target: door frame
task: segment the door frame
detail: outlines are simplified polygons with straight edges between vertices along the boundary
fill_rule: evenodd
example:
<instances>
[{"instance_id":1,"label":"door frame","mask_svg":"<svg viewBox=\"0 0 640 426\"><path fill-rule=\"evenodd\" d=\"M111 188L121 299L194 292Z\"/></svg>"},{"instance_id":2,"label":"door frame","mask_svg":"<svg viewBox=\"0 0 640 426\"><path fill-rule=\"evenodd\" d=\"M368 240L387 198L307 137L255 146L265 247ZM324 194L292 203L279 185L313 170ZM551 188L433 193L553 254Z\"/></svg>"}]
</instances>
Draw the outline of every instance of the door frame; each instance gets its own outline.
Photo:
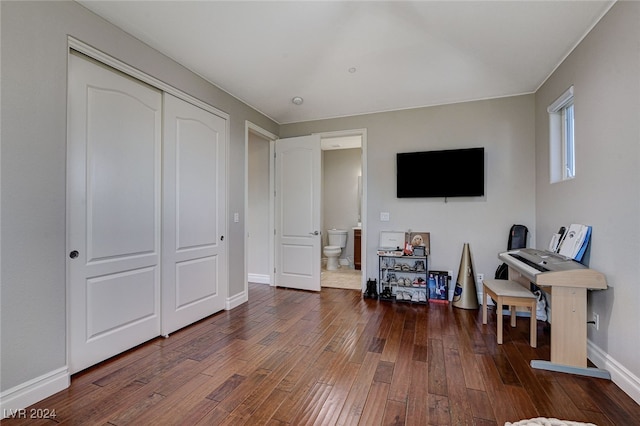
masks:
<instances>
[{"instance_id":1,"label":"door frame","mask_svg":"<svg viewBox=\"0 0 640 426\"><path fill-rule=\"evenodd\" d=\"M275 142L278 138L278 136L247 120L245 122L245 139L244 180L245 184L244 193L244 217L243 221L244 225L244 289L245 301L248 301L248 252L249 236L247 227L249 222L249 202L248 198L249 188L249 134L252 133L257 135L269 142L269 168L268 172L269 190L269 216L268 220L269 226L268 233L269 237L268 246L269 247L268 254L269 286L275 286L275 240L274 235L275 231L275 201L274 197L275 185Z\"/></svg>"},{"instance_id":2,"label":"door frame","mask_svg":"<svg viewBox=\"0 0 640 426\"><path fill-rule=\"evenodd\" d=\"M270 193L269 212L269 250L268 257L270 276L269 286L275 286L275 241L274 237L275 203L274 191L275 167L274 153L275 149L275 142L279 137L249 121L245 121L245 162L244 217L245 230L244 241L244 290L248 301L248 235L246 227L248 222L248 148L250 131L268 140L270 145L269 189ZM366 290L367 250L367 233L365 232L367 223L367 128L349 130L317 132L311 134L318 134L321 138L355 136L360 136L362 141L362 189L361 212L362 231L361 240L361 269L362 273L361 282L361 289Z\"/></svg>"}]
</instances>

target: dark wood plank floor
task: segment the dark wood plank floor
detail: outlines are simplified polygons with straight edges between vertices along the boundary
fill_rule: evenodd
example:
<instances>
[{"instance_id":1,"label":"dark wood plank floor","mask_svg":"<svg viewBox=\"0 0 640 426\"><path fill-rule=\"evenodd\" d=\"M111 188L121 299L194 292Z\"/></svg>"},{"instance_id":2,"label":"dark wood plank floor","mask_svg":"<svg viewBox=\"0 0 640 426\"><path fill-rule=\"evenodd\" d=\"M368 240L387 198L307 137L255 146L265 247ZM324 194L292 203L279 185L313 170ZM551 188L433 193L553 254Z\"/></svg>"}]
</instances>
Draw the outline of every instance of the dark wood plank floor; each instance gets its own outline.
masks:
<instances>
[{"instance_id":1,"label":"dark wood plank floor","mask_svg":"<svg viewBox=\"0 0 640 426\"><path fill-rule=\"evenodd\" d=\"M541 416L606 425L631 425L640 423L640 407L611 381L530 369L530 359L549 359L549 329L539 321L537 350L528 345L528 319L522 317L514 330L505 322L504 345L496 345L495 315L491 315L491 323L483 327L480 310L463 310L440 304L421 305L381 302L362 298L358 291L326 288L318 293L273 288L265 285L250 285L250 301L232 311L222 312L179 331L165 339L160 337L72 377L72 386L30 408L56 411L55 419L6 419L3 424L189 425L248 424L292 425L317 424L495 425Z\"/></svg>"}]
</instances>

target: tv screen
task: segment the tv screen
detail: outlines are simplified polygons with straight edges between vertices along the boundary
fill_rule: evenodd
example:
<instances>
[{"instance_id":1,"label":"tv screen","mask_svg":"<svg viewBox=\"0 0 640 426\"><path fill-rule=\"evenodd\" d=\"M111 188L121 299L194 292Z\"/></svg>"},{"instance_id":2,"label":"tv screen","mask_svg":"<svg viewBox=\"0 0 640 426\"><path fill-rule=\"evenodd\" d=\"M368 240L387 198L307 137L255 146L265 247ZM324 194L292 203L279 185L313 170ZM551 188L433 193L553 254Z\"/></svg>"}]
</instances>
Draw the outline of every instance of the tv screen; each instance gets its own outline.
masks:
<instances>
[{"instance_id":1,"label":"tv screen","mask_svg":"<svg viewBox=\"0 0 640 426\"><path fill-rule=\"evenodd\" d=\"M465 197L484 196L484 148L459 149L403 153L397 153L397 198L458 197Z\"/></svg>"}]
</instances>

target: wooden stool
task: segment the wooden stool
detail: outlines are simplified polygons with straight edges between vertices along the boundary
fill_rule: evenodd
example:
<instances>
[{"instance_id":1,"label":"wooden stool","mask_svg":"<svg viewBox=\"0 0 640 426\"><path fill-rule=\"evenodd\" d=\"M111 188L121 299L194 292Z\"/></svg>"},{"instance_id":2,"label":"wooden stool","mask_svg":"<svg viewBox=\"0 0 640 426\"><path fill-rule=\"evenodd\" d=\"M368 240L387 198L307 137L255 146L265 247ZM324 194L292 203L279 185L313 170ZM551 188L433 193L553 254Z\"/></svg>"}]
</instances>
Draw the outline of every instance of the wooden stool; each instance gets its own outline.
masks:
<instances>
[{"instance_id":1,"label":"wooden stool","mask_svg":"<svg viewBox=\"0 0 640 426\"><path fill-rule=\"evenodd\" d=\"M503 305L509 305L511 314L511 326L516 327L516 307L519 306L529 308L531 312L530 327L530 346L535 348L537 344L536 321L536 311L537 299L535 295L517 282L508 280L499 280L489 279L483 281L483 324L487 324L487 308L489 297L492 297L497 303L496 311L497 317L497 340L498 344L503 344Z\"/></svg>"}]
</instances>

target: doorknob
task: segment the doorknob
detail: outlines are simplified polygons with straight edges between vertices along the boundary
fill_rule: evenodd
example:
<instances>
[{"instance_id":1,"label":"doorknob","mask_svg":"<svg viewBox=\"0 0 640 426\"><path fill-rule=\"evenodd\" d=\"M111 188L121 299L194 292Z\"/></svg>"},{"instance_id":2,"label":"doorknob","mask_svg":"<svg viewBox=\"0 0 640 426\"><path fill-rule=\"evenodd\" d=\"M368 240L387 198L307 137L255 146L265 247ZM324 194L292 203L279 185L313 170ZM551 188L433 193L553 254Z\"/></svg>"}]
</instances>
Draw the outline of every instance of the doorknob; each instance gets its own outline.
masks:
<instances>
[{"instance_id":1,"label":"doorknob","mask_svg":"<svg viewBox=\"0 0 640 426\"><path fill-rule=\"evenodd\" d=\"M316 230L316 231L309 233L311 235L319 235L319 231Z\"/></svg>"},{"instance_id":2,"label":"doorknob","mask_svg":"<svg viewBox=\"0 0 640 426\"><path fill-rule=\"evenodd\" d=\"M69 257L72 259L74 259L78 257L79 253L77 250L74 250L69 253Z\"/></svg>"}]
</instances>

